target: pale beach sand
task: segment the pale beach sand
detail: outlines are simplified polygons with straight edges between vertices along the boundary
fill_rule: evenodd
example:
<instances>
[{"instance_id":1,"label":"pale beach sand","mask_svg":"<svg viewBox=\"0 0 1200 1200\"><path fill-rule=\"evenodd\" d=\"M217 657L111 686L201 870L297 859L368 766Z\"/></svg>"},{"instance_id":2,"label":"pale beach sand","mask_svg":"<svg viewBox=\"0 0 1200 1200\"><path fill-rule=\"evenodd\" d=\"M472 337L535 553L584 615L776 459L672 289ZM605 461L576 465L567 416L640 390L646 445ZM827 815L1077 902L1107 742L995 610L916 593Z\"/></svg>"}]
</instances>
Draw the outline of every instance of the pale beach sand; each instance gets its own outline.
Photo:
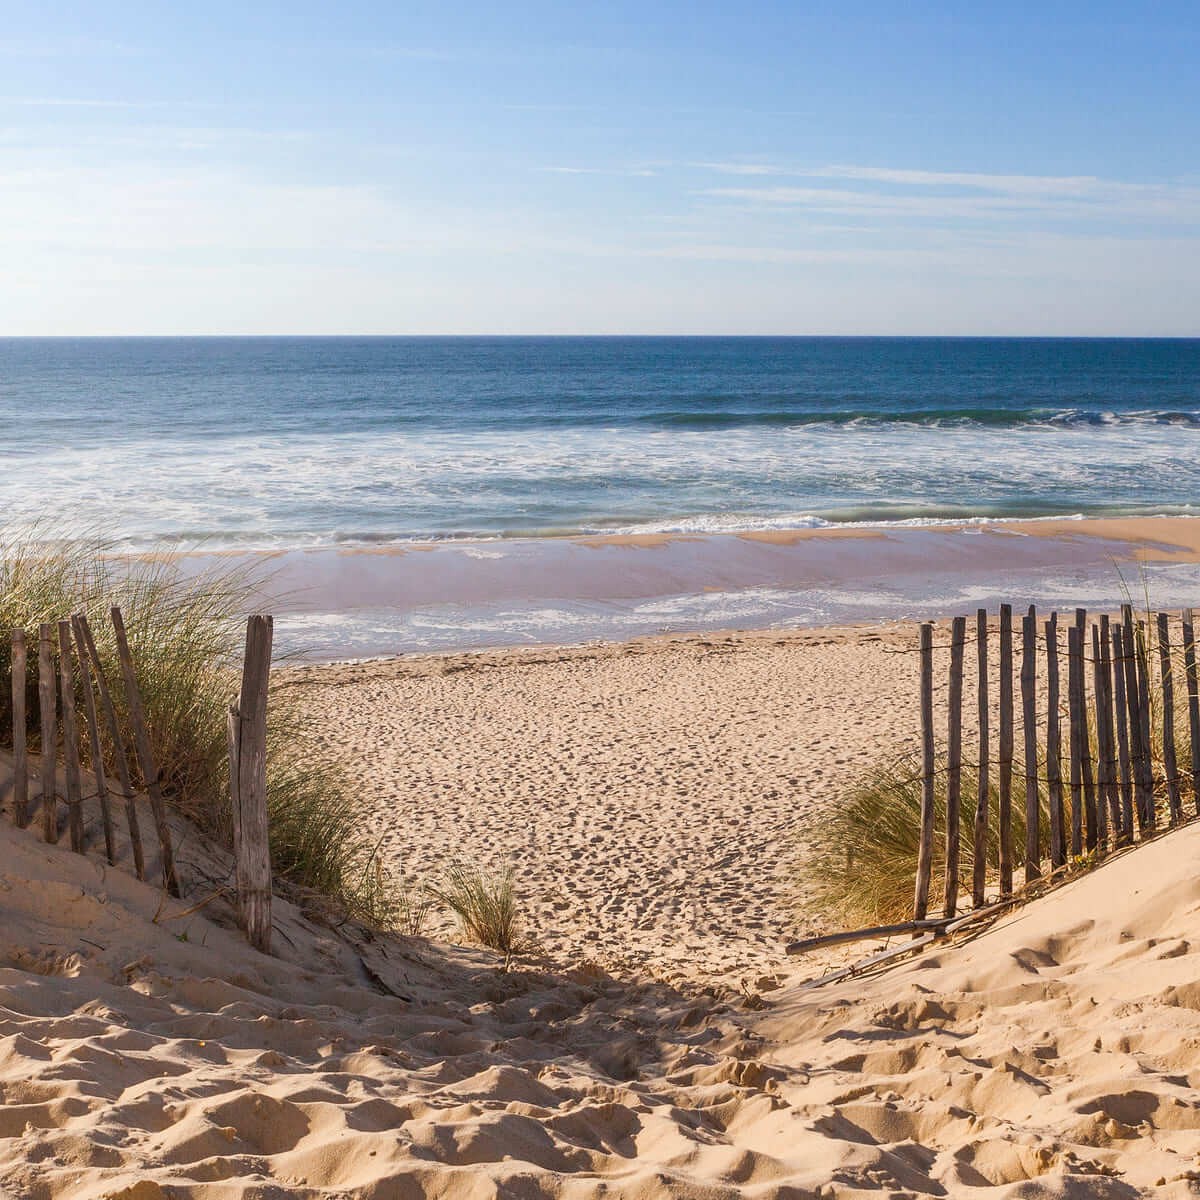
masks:
<instances>
[{"instance_id":1,"label":"pale beach sand","mask_svg":"<svg viewBox=\"0 0 1200 1200\"><path fill-rule=\"evenodd\" d=\"M99 859L46 844L0 823L4 873L0 896L0 1195L28 1200L378 1200L417 1197L830 1200L865 1196L1126 1197L1195 1195L1200 1161L1200 876L1200 825L1166 835L1035 902L968 944L937 949L887 973L808 992L789 980L749 1008L735 993L623 983L596 970L500 972L494 956L424 942L374 938L348 925L336 933L277 900L275 958L249 950L219 896L192 911ZM179 858L185 878L227 876L229 861L191 836Z\"/></svg>"},{"instance_id":2,"label":"pale beach sand","mask_svg":"<svg viewBox=\"0 0 1200 1200\"><path fill-rule=\"evenodd\" d=\"M495 954L462 946L445 917L431 924L432 940L384 937L277 899L273 957L254 953L234 926L229 858L174 817L185 898L177 902L104 862L95 846L83 857L0 822L0 1198L24 1200L486 1200L656 1200L844 1200L863 1196L1180 1198L1200 1194L1200 824L1164 835L1014 912L985 933L879 973L812 990L804 986L831 958L787 959L785 941L825 924L798 886L804 849L857 771L913 746L917 723L913 624L669 636L596 646L544 647L280 668L274 686L302 703L311 751L347 764L389 867L429 878L454 859L496 868L513 862L538 952L506 971ZM1154 539L1147 554L1194 554L1197 547ZM0 800L10 790L0 755Z\"/></svg>"},{"instance_id":3,"label":"pale beach sand","mask_svg":"<svg viewBox=\"0 0 1200 1200\"><path fill-rule=\"evenodd\" d=\"M910 625L857 629L680 636L596 647L514 650L284 669L276 686L299 691L314 750L345 760L390 865L417 879L430 879L453 858L497 868L512 862L529 907L531 930L554 961L566 964L592 958L615 968L637 965L670 975L756 977L783 967L782 944L807 926L797 914L797 871L803 843L853 774L885 754L910 747L916 725L915 658L890 652L914 643Z\"/></svg>"}]
</instances>

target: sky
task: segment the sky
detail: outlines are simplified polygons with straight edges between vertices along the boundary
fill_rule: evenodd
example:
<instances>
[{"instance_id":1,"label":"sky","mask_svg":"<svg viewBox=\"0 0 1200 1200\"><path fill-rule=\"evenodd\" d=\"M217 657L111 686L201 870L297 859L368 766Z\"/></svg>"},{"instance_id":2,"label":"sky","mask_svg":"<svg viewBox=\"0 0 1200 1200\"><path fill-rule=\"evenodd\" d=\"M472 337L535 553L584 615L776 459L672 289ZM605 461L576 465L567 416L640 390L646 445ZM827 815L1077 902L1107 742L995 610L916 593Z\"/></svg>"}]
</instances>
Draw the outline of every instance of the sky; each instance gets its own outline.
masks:
<instances>
[{"instance_id":1,"label":"sky","mask_svg":"<svg viewBox=\"0 0 1200 1200\"><path fill-rule=\"evenodd\" d=\"M1189 3L737 3L206 3L0 3L0 335L277 334L955 334L1200 335L1200 6Z\"/></svg>"}]
</instances>

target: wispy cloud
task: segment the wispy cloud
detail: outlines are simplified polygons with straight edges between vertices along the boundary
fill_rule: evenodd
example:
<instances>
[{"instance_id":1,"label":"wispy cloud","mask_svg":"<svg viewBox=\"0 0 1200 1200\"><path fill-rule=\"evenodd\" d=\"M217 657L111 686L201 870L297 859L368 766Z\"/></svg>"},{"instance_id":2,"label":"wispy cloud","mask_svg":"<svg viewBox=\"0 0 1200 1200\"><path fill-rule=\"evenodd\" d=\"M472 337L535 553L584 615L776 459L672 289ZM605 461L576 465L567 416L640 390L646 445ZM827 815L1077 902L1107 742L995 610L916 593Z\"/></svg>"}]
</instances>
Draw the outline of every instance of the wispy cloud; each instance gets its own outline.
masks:
<instances>
[{"instance_id":1,"label":"wispy cloud","mask_svg":"<svg viewBox=\"0 0 1200 1200\"><path fill-rule=\"evenodd\" d=\"M802 184L779 182L764 186L721 186L704 189L703 195L760 207L859 217L980 222L1065 221L1191 225L1200 222L1200 187L1181 182L1149 183L1106 179L1093 176L1043 176L847 165L800 168L759 164L715 163L705 165L716 173L758 178L794 178L808 181Z\"/></svg>"},{"instance_id":2,"label":"wispy cloud","mask_svg":"<svg viewBox=\"0 0 1200 1200\"><path fill-rule=\"evenodd\" d=\"M145 109L165 107L167 102L153 101L139 101L103 98L39 96L0 97L0 106L43 108L118 109Z\"/></svg>"},{"instance_id":3,"label":"wispy cloud","mask_svg":"<svg viewBox=\"0 0 1200 1200\"><path fill-rule=\"evenodd\" d=\"M539 172L568 175L617 176L622 177L655 177L656 171L646 168L617 168L583 167L560 165L549 165L536 168Z\"/></svg>"}]
</instances>

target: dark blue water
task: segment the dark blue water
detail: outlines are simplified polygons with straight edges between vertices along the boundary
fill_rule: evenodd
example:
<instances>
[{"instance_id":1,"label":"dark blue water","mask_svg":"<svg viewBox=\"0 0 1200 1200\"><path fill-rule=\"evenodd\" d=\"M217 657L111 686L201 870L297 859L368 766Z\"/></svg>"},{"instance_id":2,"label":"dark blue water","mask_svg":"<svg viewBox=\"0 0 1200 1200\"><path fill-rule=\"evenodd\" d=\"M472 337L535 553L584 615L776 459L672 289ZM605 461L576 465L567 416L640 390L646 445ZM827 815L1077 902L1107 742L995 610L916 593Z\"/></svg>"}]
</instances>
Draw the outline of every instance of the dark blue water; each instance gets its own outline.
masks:
<instances>
[{"instance_id":1,"label":"dark blue water","mask_svg":"<svg viewBox=\"0 0 1200 1200\"><path fill-rule=\"evenodd\" d=\"M1007 516L1193 512L1200 492L1200 340L568 338L272 338L264 339L0 339L0 490L11 521L47 512L64 528L102 529L132 543L203 538L215 544L293 546L472 536L528 536L602 530L711 530Z\"/></svg>"}]
</instances>

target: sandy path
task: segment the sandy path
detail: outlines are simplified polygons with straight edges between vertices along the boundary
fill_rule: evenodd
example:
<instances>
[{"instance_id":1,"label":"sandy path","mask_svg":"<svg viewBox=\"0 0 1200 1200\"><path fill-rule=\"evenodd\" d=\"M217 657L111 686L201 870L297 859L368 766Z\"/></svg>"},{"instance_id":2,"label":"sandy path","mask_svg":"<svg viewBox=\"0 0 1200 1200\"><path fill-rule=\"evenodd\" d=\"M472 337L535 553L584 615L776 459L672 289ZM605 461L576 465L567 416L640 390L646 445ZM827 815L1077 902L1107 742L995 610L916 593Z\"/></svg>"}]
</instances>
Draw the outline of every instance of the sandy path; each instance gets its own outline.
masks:
<instances>
[{"instance_id":1,"label":"sandy path","mask_svg":"<svg viewBox=\"0 0 1200 1200\"><path fill-rule=\"evenodd\" d=\"M535 935L555 960L632 964L671 974L771 973L782 963L781 944L798 930L794 899L799 845L853 772L910 741L915 724L915 657L887 652L911 641L911 625L859 629L660 638L594 648L494 652L291 669L279 677L300 699L316 750L342 757L365 798L391 863L415 878L429 877L455 857L492 866L515 862Z\"/></svg>"}]
</instances>

